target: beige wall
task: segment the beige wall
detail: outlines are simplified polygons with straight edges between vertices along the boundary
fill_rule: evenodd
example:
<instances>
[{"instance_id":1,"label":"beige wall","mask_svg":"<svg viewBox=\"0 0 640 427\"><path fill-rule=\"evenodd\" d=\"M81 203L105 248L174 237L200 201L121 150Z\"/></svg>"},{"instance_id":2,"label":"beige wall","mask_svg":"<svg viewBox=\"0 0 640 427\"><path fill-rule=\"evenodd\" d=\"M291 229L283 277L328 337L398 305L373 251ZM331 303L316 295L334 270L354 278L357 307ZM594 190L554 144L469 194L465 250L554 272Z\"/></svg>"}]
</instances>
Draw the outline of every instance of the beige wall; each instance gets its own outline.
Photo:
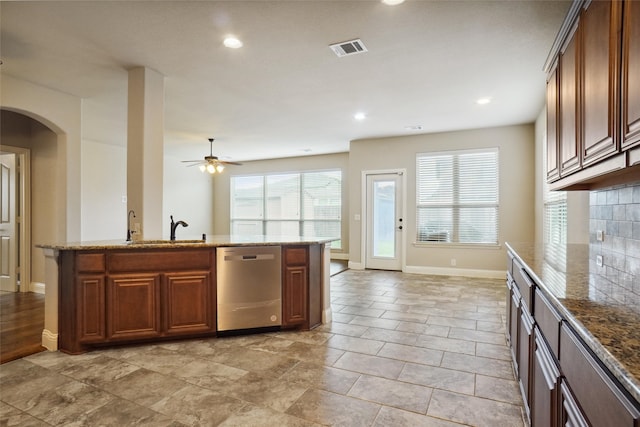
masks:
<instances>
[{"instance_id":1,"label":"beige wall","mask_svg":"<svg viewBox=\"0 0 640 427\"><path fill-rule=\"evenodd\" d=\"M350 262L355 266L363 266L363 252L361 246L361 222L354 220L356 214L362 215L361 200L361 177L364 170L406 169L406 248L406 271L442 274L484 274L498 277L505 269L506 258L505 241L531 241L534 236L534 125L513 126L443 133L351 141L349 157L349 198ZM414 246L416 231L416 180L415 169L416 153L483 148L499 147L500 172L499 248L484 248L429 246ZM451 258L456 258L456 268L451 267Z\"/></svg>"},{"instance_id":2,"label":"beige wall","mask_svg":"<svg viewBox=\"0 0 640 427\"><path fill-rule=\"evenodd\" d=\"M230 233L230 177L234 175L241 175L283 172L295 172L316 170L341 169L342 173L343 204L342 209L342 253L349 253L349 236L347 220L348 214L349 187L348 183L349 179L348 167L349 153L339 153L337 154L321 155L247 162L240 166L230 166L220 175L214 176L214 233L223 235Z\"/></svg>"}]
</instances>

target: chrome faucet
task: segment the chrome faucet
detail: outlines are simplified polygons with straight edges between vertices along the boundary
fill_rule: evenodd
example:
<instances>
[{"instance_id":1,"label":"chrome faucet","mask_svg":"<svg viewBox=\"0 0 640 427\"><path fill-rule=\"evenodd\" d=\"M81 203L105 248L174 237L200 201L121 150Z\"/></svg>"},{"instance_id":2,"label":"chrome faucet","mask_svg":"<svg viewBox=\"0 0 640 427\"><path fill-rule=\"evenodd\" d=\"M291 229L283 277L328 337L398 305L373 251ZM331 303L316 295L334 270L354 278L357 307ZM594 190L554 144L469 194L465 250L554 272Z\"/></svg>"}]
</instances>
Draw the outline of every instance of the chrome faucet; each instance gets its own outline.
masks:
<instances>
[{"instance_id":1,"label":"chrome faucet","mask_svg":"<svg viewBox=\"0 0 640 427\"><path fill-rule=\"evenodd\" d=\"M131 217L132 215L134 219L136 216L134 210L129 210L128 214L127 223L127 236L126 241L130 242L132 240L131 235L132 237L131 222Z\"/></svg>"},{"instance_id":2,"label":"chrome faucet","mask_svg":"<svg viewBox=\"0 0 640 427\"><path fill-rule=\"evenodd\" d=\"M171 214L170 219L171 219L170 232L170 240L174 241L175 240L176 240L175 232L178 225L182 225L184 227L188 227L187 223L183 221L174 222L173 216Z\"/></svg>"}]
</instances>

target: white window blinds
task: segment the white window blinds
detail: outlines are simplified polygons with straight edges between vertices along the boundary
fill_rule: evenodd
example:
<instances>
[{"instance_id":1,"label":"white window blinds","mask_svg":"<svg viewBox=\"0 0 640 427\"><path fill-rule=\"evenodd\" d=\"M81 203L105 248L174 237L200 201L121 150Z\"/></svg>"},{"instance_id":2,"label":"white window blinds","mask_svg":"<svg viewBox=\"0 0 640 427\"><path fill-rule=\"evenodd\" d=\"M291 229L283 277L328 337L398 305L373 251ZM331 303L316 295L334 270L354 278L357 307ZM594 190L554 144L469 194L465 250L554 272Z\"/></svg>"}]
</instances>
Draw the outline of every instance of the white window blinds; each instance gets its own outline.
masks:
<instances>
[{"instance_id":1,"label":"white window blinds","mask_svg":"<svg viewBox=\"0 0 640 427\"><path fill-rule=\"evenodd\" d=\"M441 242L473 244L498 244L499 181L498 148L493 149L427 153L418 154L416 174L417 178L417 242Z\"/></svg>"}]
</instances>

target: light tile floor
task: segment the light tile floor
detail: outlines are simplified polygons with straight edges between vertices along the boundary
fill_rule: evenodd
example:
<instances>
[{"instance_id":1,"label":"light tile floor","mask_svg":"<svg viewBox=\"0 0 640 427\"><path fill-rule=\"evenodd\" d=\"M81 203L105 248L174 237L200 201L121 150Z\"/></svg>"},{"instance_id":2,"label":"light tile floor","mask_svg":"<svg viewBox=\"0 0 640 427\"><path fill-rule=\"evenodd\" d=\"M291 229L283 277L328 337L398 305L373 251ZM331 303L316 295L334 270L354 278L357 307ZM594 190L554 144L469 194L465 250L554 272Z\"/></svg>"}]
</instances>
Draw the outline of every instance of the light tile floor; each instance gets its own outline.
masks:
<instances>
[{"instance_id":1,"label":"light tile floor","mask_svg":"<svg viewBox=\"0 0 640 427\"><path fill-rule=\"evenodd\" d=\"M283 332L225 338L177 341L96 351L76 356L49 351L0 365L0 426L36 426L55 425L80 426L116 425L175 426L422 426L523 426L523 407L504 337L505 286L502 280L415 275L396 272L348 270L331 278L333 322L308 332Z\"/></svg>"}]
</instances>

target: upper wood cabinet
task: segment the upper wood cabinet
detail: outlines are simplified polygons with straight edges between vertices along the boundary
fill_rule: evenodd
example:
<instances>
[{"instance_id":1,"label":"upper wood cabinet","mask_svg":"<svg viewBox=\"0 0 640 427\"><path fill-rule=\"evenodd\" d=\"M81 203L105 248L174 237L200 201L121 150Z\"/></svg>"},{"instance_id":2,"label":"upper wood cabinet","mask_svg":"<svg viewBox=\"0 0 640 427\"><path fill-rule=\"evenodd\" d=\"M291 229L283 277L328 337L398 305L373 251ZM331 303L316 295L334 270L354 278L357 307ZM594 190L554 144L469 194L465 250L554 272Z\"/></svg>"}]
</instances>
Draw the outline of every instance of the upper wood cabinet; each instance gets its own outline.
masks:
<instances>
[{"instance_id":1,"label":"upper wood cabinet","mask_svg":"<svg viewBox=\"0 0 640 427\"><path fill-rule=\"evenodd\" d=\"M607 0L574 0L546 65L548 73L547 90L547 180L554 190L584 190L634 181L640 169L640 148L635 148L640 142L640 80L634 77L640 74L640 3L633 1Z\"/></svg>"},{"instance_id":2,"label":"upper wood cabinet","mask_svg":"<svg viewBox=\"0 0 640 427\"><path fill-rule=\"evenodd\" d=\"M551 182L556 180L560 177L559 173L558 160L559 135L558 134L558 103L559 99L558 94L558 71L556 66L550 74L547 83L547 93L546 97L547 101L547 180Z\"/></svg>"},{"instance_id":3,"label":"upper wood cabinet","mask_svg":"<svg viewBox=\"0 0 640 427\"><path fill-rule=\"evenodd\" d=\"M640 143L640 77L640 32L640 2L634 1L627 1L624 5L624 15L622 61L621 86L622 90L622 147L625 149Z\"/></svg>"},{"instance_id":4,"label":"upper wood cabinet","mask_svg":"<svg viewBox=\"0 0 640 427\"><path fill-rule=\"evenodd\" d=\"M622 16L621 3L617 1L592 1L582 12L579 22L580 32L580 73L578 79L580 86L580 115L582 162L584 167L619 151L618 125L619 113L619 80Z\"/></svg>"},{"instance_id":5,"label":"upper wood cabinet","mask_svg":"<svg viewBox=\"0 0 640 427\"><path fill-rule=\"evenodd\" d=\"M577 111L578 89L578 58L579 28L576 23L571 34L561 50L559 57L559 116L559 170L561 178L575 171L579 170L580 166L579 132Z\"/></svg>"}]
</instances>

